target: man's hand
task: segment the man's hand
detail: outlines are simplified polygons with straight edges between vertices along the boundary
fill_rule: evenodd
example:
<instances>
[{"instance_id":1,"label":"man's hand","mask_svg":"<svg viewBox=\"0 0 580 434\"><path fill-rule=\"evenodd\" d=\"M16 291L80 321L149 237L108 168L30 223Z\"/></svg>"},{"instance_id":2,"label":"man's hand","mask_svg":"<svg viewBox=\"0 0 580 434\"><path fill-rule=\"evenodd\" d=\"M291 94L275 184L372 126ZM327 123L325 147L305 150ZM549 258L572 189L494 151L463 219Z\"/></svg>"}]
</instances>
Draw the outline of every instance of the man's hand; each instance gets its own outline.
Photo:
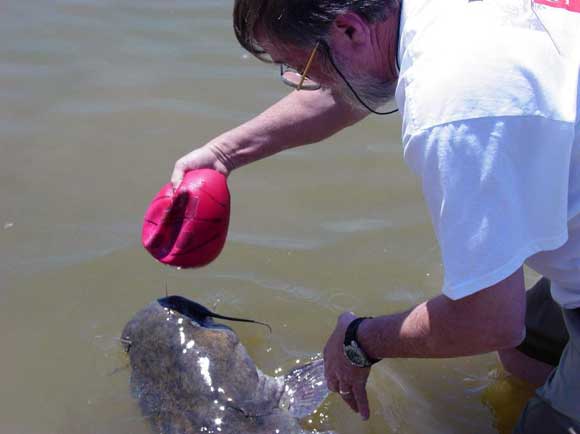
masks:
<instances>
[{"instance_id":1,"label":"man's hand","mask_svg":"<svg viewBox=\"0 0 580 434\"><path fill-rule=\"evenodd\" d=\"M345 312L338 319L337 324L324 349L324 353L325 375L329 389L334 392L338 392L346 403L365 420L369 418L369 407L366 389L366 383L370 372L370 368L360 368L353 366L344 354L343 346L346 328L353 320L357 318L352 312Z\"/></svg>"},{"instance_id":2,"label":"man's hand","mask_svg":"<svg viewBox=\"0 0 580 434\"><path fill-rule=\"evenodd\" d=\"M178 188L186 172L192 170L206 168L213 169L227 176L228 176L230 171L224 163L224 159L217 147L209 144L197 149L196 149L179 159L175 164L171 178L171 182L174 189Z\"/></svg>"}]
</instances>

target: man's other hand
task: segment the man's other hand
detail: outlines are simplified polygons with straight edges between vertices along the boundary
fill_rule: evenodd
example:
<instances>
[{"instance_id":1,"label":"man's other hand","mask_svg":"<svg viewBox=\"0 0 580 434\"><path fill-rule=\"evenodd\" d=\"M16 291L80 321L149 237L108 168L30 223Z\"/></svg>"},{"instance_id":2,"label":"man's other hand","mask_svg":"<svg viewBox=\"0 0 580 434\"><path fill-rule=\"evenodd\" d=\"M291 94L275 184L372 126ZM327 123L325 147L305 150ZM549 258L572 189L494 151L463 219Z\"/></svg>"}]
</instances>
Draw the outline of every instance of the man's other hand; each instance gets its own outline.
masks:
<instances>
[{"instance_id":1,"label":"man's other hand","mask_svg":"<svg viewBox=\"0 0 580 434\"><path fill-rule=\"evenodd\" d=\"M353 366L345 356L343 347L346 329L350 323L357 318L352 312L346 312L339 316L335 329L326 343L324 350L324 354L325 374L328 386L331 391L339 393L344 401L351 407L353 411L358 412L365 421L369 418L369 407L366 389L366 383L370 372L370 368L361 368Z\"/></svg>"}]
</instances>

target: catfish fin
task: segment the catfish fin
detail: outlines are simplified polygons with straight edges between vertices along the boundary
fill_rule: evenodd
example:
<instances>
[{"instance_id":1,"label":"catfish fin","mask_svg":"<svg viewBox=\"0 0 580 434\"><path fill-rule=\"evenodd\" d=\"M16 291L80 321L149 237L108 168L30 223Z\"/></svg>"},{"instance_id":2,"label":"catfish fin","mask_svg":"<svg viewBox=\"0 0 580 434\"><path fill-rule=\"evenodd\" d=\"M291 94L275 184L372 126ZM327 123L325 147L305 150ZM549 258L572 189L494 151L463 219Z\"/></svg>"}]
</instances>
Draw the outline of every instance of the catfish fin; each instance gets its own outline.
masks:
<instances>
[{"instance_id":1,"label":"catfish fin","mask_svg":"<svg viewBox=\"0 0 580 434\"><path fill-rule=\"evenodd\" d=\"M286 409L293 417L300 418L304 417L314 412L326 398L329 394L324 373L324 364L322 358L293 369L284 376L284 390L280 400L280 408Z\"/></svg>"}]
</instances>

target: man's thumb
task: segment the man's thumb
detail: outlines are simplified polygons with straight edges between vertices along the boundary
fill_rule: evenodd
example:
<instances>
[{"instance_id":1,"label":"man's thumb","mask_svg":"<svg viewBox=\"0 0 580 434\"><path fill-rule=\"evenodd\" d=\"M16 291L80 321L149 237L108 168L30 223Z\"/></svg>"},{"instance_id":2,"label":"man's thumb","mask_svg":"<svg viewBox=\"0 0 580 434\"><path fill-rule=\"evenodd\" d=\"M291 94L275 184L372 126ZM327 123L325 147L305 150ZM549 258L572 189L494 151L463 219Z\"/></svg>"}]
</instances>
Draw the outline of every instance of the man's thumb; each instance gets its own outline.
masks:
<instances>
[{"instance_id":1,"label":"man's thumb","mask_svg":"<svg viewBox=\"0 0 580 434\"><path fill-rule=\"evenodd\" d=\"M182 181L184 176L184 169L178 164L176 164L174 168L173 172L171 176L171 183L173 186L174 191L178 188Z\"/></svg>"}]
</instances>

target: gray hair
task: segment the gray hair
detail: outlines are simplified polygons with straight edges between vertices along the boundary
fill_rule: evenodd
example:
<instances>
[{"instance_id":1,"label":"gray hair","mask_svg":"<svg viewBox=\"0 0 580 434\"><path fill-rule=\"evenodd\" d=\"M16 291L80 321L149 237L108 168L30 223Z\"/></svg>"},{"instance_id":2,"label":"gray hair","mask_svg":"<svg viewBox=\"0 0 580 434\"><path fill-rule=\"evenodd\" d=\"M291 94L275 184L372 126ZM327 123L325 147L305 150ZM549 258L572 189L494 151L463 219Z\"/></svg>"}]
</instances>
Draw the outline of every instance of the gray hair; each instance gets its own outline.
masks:
<instances>
[{"instance_id":1,"label":"gray hair","mask_svg":"<svg viewBox=\"0 0 580 434\"><path fill-rule=\"evenodd\" d=\"M400 0L235 0L233 16L234 28L237 39L244 48L254 55L262 60L268 60L263 49L257 39L256 34L259 30L267 39L302 47L313 46L318 39L326 39L330 27L338 15L348 12L354 12L370 23L382 21L400 6Z\"/></svg>"}]
</instances>

